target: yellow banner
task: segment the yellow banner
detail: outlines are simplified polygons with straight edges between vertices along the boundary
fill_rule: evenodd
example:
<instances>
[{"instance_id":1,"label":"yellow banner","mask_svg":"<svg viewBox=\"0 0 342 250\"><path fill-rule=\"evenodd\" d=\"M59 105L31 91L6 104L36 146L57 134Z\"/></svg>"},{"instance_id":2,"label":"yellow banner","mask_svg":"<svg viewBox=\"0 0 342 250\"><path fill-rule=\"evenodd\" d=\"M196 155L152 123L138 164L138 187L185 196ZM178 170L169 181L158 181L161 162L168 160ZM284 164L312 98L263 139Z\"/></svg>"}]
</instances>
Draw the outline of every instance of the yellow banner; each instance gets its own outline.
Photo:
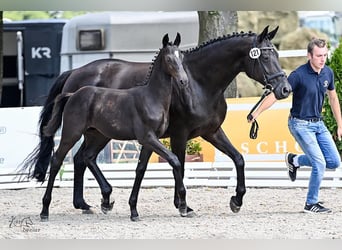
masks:
<instances>
[{"instance_id":1,"label":"yellow banner","mask_svg":"<svg viewBox=\"0 0 342 250\"><path fill-rule=\"evenodd\" d=\"M249 139L249 133L251 126L247 121L246 117L255 104L258 102L259 98L249 98L227 99L228 110L227 115L222 127L226 134L233 144L244 156L245 160L254 161L280 161L284 160L284 154L288 151L298 153L302 152L299 146L295 141L288 129L287 122L292 99L291 97L284 100L278 101L269 109L265 111L258 117L257 121L259 125L258 137L255 139ZM229 160L229 158L217 150L215 150L215 161Z\"/></svg>"},{"instance_id":2,"label":"yellow banner","mask_svg":"<svg viewBox=\"0 0 342 250\"><path fill-rule=\"evenodd\" d=\"M265 111L258 117L257 121L259 125L258 137L255 139L249 139L249 133L251 126L246 117L255 104L259 101L260 97L255 97L251 98L233 98L227 99L227 114L222 127L229 139L241 154L242 153L246 161L283 161L285 153L288 151L298 153L303 153L288 130L287 121L291 105L292 97L278 101L269 109ZM212 162L227 161L231 161L231 159L215 148L209 143L205 141L201 138L197 138L201 143L203 149L204 161ZM153 156L151 161L156 161L157 157Z\"/></svg>"}]
</instances>

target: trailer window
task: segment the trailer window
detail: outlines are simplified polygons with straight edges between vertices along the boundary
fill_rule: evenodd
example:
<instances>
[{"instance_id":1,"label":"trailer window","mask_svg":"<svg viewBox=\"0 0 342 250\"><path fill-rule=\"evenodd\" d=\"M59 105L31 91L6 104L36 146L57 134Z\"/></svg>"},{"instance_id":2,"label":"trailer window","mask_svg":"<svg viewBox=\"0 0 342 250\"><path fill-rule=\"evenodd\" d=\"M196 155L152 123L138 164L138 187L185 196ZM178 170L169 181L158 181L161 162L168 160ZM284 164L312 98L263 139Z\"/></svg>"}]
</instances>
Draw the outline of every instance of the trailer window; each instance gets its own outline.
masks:
<instances>
[{"instance_id":1,"label":"trailer window","mask_svg":"<svg viewBox=\"0 0 342 250\"><path fill-rule=\"evenodd\" d=\"M104 49L104 39L103 30L80 30L79 33L78 46L79 50L100 50Z\"/></svg>"}]
</instances>

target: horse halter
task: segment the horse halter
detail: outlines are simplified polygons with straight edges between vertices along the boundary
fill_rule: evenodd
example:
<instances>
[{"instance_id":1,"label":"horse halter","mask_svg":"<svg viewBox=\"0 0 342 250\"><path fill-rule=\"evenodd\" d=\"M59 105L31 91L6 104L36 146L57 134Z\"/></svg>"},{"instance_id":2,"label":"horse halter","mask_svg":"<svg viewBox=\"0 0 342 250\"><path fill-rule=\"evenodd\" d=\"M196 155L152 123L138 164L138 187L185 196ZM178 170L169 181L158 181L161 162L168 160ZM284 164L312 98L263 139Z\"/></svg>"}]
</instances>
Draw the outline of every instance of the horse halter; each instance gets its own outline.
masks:
<instances>
[{"instance_id":1,"label":"horse halter","mask_svg":"<svg viewBox=\"0 0 342 250\"><path fill-rule=\"evenodd\" d=\"M250 58L256 60L262 68L263 72L264 84L265 82L264 88L265 90L259 101L255 104L247 116L247 120L249 121L253 120L252 112L256 109L266 96L268 96L274 89L270 81L280 76L286 77L285 72L281 71L268 76L265 66L261 63L260 58L261 55L263 50L274 50L274 47L272 46L258 48L256 45L256 41L257 37L256 35L253 42L253 46L249 53ZM252 139L256 139L259 127L259 126L256 120L255 119L252 123L250 131L249 136Z\"/></svg>"},{"instance_id":2,"label":"horse halter","mask_svg":"<svg viewBox=\"0 0 342 250\"><path fill-rule=\"evenodd\" d=\"M256 44L257 36L255 36L253 42L253 46L250 51L249 54L250 58L257 61L261 68L262 68L264 81L265 85L264 84L265 88L269 88L268 85L270 85L272 89L270 90L273 91L273 87L270 83L272 80L280 76L285 77L286 75L284 71L282 71L269 75L264 65L260 60L260 56L262 55L262 51L269 50L274 50L274 48L273 46L269 46L258 48Z\"/></svg>"}]
</instances>

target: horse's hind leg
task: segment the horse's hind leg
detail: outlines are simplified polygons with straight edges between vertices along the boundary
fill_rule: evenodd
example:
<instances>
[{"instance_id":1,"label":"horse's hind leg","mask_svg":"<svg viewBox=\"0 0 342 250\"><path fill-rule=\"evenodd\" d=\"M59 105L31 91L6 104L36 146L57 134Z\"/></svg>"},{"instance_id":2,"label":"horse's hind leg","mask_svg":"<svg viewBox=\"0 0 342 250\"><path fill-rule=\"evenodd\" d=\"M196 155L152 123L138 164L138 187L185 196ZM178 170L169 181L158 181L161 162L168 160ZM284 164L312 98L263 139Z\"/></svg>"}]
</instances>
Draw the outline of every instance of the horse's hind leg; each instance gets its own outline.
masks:
<instances>
[{"instance_id":1,"label":"horse's hind leg","mask_svg":"<svg viewBox=\"0 0 342 250\"><path fill-rule=\"evenodd\" d=\"M98 183L100 187L102 195L101 209L105 213L112 210L114 202L110 202L110 196L112 192L112 188L106 179L97 165L96 160L99 153L105 146L110 140L110 139L104 136L95 129L88 129L84 135L84 140L80 149L77 154L77 166L75 165L74 201L77 200L86 204L83 197L83 181L85 169L86 165L94 176ZM85 212L90 210L88 208Z\"/></svg>"},{"instance_id":2,"label":"horse's hind leg","mask_svg":"<svg viewBox=\"0 0 342 250\"><path fill-rule=\"evenodd\" d=\"M232 159L236 167L237 177L236 196L232 196L230 202L230 206L231 210L235 213L239 212L243 202L243 197L246 193L245 180L244 169L245 163L242 155L238 151L231 143L223 131L221 127L214 133L209 135L201 136L206 140L218 149L224 153Z\"/></svg>"},{"instance_id":3,"label":"horse's hind leg","mask_svg":"<svg viewBox=\"0 0 342 250\"><path fill-rule=\"evenodd\" d=\"M96 156L95 158L91 158L87 160L86 161L88 167L96 179L100 187L102 196L101 205L101 209L103 213L107 214L107 212L112 210L114 202L115 201L110 202L110 196L112 192L112 188L111 186L106 179L99 168L96 163Z\"/></svg>"},{"instance_id":4,"label":"horse's hind leg","mask_svg":"<svg viewBox=\"0 0 342 250\"><path fill-rule=\"evenodd\" d=\"M74 207L77 209L81 209L86 213L91 213L90 206L85 202L83 192L84 177L84 173L86 168L86 164L82 155L83 155L83 151L85 147L85 145L84 141L83 141L80 148L79 149L75 155L73 161L74 159L74 184L73 201Z\"/></svg>"},{"instance_id":5,"label":"horse's hind leg","mask_svg":"<svg viewBox=\"0 0 342 250\"><path fill-rule=\"evenodd\" d=\"M52 195L52 191L55 179L66 155L73 145L73 144L66 145L61 142L61 143L51 160L50 173L49 175L47 187L44 195L42 201L43 206L42 210L40 214L40 217L42 221L47 221L49 216L49 207L51 200Z\"/></svg>"}]
</instances>

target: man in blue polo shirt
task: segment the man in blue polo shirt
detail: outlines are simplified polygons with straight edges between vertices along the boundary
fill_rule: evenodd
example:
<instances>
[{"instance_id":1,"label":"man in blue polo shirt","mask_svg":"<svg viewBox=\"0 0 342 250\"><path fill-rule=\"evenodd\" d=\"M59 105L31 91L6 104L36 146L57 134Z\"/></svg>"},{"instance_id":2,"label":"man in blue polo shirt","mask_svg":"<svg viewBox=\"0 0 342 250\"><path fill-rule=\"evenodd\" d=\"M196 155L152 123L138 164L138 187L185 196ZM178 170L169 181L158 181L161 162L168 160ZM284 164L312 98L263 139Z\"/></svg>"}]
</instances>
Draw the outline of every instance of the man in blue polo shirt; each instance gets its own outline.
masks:
<instances>
[{"instance_id":1,"label":"man in blue polo shirt","mask_svg":"<svg viewBox=\"0 0 342 250\"><path fill-rule=\"evenodd\" d=\"M288 168L288 173L291 181L295 181L298 167L307 166L312 168L311 173L306 201L304 208L304 212L317 214L322 213L331 213L330 209L324 207L318 198L321 182L326 168L337 168L340 164L340 156L332 137L322 120L321 113L325 94L327 94L332 111L337 124L337 129L336 133L339 140L341 140L342 134L342 120L340 107L334 84L334 77L332 69L325 65L328 53L326 42L321 39L312 39L309 43L307 49L308 62L300 66L289 75L288 80L292 88L293 94L292 105L288 122L288 126L291 133L305 154L299 155L288 153L285 156L285 161ZM276 100L273 94L270 94L252 115L254 119L262 112L272 106Z\"/></svg>"},{"instance_id":2,"label":"man in blue polo shirt","mask_svg":"<svg viewBox=\"0 0 342 250\"><path fill-rule=\"evenodd\" d=\"M289 176L292 181L296 181L296 175L297 169L301 166L308 166L312 167L308 190L304 212L313 213L329 213L331 210L322 206L318 199L321 182L326 168L337 168L340 164L341 158L331 135L324 123L321 115L325 94L327 94L331 108L338 126L337 131L338 140L341 140L342 132L342 125L341 112L339 102L334 85L334 77L332 69L325 65L328 53L326 42L321 39L313 39L309 42L307 50L309 59L307 63L299 67L290 74L288 78L293 91L293 99L288 122L288 126L291 133L302 149L304 153L303 155L297 155L290 153L286 154L285 159L288 169Z\"/></svg>"}]
</instances>

